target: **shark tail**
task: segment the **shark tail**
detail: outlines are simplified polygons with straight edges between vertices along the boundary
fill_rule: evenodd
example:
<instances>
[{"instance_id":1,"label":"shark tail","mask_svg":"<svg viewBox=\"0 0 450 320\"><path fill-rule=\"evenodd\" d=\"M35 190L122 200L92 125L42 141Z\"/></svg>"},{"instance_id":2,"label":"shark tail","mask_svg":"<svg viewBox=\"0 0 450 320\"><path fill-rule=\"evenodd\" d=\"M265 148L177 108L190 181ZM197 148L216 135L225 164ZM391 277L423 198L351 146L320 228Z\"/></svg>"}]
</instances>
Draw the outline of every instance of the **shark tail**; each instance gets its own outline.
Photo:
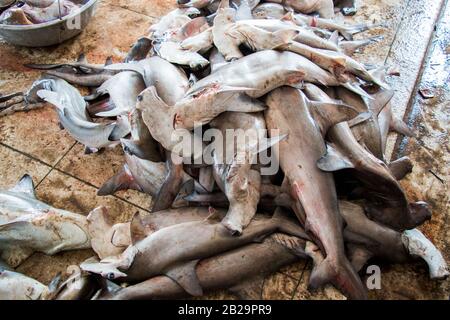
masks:
<instances>
[{"instance_id":1,"label":"shark tail","mask_svg":"<svg viewBox=\"0 0 450 320\"><path fill-rule=\"evenodd\" d=\"M317 289L326 284L331 284L333 285L349 298L353 300L363 300L367 299L367 291L363 285L360 278L347 259L338 262L328 257L313 269L309 282L309 287L312 289Z\"/></svg>"}]
</instances>

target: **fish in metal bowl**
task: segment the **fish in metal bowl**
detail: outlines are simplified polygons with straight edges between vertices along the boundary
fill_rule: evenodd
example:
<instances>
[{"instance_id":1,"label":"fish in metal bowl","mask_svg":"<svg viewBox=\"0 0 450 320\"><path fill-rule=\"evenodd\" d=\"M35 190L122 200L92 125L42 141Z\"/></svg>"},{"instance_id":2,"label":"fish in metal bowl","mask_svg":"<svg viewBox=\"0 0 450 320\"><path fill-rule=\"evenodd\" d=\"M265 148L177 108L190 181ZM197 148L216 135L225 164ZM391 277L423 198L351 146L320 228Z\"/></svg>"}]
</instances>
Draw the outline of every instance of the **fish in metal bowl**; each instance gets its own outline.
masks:
<instances>
[{"instance_id":1,"label":"fish in metal bowl","mask_svg":"<svg viewBox=\"0 0 450 320\"><path fill-rule=\"evenodd\" d=\"M61 43L79 34L86 26L93 15L98 0L24 0L20 1L8 0L0 0L0 37L13 44L32 47L47 46Z\"/></svg>"}]
</instances>

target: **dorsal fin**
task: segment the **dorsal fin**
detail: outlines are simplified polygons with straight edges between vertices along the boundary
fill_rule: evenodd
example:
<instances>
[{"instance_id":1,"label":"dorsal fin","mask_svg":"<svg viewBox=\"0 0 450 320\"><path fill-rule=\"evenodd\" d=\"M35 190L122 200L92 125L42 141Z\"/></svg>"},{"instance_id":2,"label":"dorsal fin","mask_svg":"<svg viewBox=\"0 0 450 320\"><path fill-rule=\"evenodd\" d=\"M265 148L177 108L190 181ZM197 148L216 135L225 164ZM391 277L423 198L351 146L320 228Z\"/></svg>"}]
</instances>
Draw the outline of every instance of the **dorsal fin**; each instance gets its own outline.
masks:
<instances>
[{"instance_id":1,"label":"dorsal fin","mask_svg":"<svg viewBox=\"0 0 450 320\"><path fill-rule=\"evenodd\" d=\"M230 1L228 0L221 0L220 2L217 10L222 9L230 8Z\"/></svg>"},{"instance_id":2,"label":"dorsal fin","mask_svg":"<svg viewBox=\"0 0 450 320\"><path fill-rule=\"evenodd\" d=\"M284 16L279 19L282 21L293 21L295 20L293 11L288 11Z\"/></svg>"},{"instance_id":3,"label":"dorsal fin","mask_svg":"<svg viewBox=\"0 0 450 320\"><path fill-rule=\"evenodd\" d=\"M133 245L137 242L145 238L146 238L149 233L150 232L146 229L144 224L139 213L137 212L136 212L133 217L130 223L130 230L131 240Z\"/></svg>"},{"instance_id":4,"label":"dorsal fin","mask_svg":"<svg viewBox=\"0 0 450 320\"><path fill-rule=\"evenodd\" d=\"M194 260L180 265L169 270L165 274L170 278L176 282L188 293L193 296L199 296L203 295L203 291L198 280L196 272L196 266L199 260Z\"/></svg>"},{"instance_id":5,"label":"dorsal fin","mask_svg":"<svg viewBox=\"0 0 450 320\"><path fill-rule=\"evenodd\" d=\"M270 139L265 138L261 139L258 144L257 149L253 150L252 150L254 154L258 154L270 148L278 143L283 140L287 138L288 135L286 134L282 135L281 135L269 138Z\"/></svg>"},{"instance_id":6,"label":"dorsal fin","mask_svg":"<svg viewBox=\"0 0 450 320\"><path fill-rule=\"evenodd\" d=\"M352 107L341 102L322 102L308 101L309 109L311 114L318 126L319 126L323 136L325 136L329 128L333 126L338 123L351 120L359 114L356 109Z\"/></svg>"},{"instance_id":7,"label":"dorsal fin","mask_svg":"<svg viewBox=\"0 0 450 320\"><path fill-rule=\"evenodd\" d=\"M390 102L394 95L394 91L392 90L386 89L382 89L374 95L376 100L368 101L368 105L370 110L374 115L378 116L379 114L384 108Z\"/></svg>"},{"instance_id":8,"label":"dorsal fin","mask_svg":"<svg viewBox=\"0 0 450 320\"><path fill-rule=\"evenodd\" d=\"M34 198L36 198L33 181L30 175L26 174L18 181L18 182L14 187L10 189L10 191L24 193Z\"/></svg>"},{"instance_id":9,"label":"dorsal fin","mask_svg":"<svg viewBox=\"0 0 450 320\"><path fill-rule=\"evenodd\" d=\"M78 56L77 61L79 63L88 63L85 53L84 52L82 53Z\"/></svg>"},{"instance_id":10,"label":"dorsal fin","mask_svg":"<svg viewBox=\"0 0 450 320\"><path fill-rule=\"evenodd\" d=\"M329 41L337 45L339 44L339 35L338 31L334 31L330 36Z\"/></svg>"},{"instance_id":11,"label":"dorsal fin","mask_svg":"<svg viewBox=\"0 0 450 320\"><path fill-rule=\"evenodd\" d=\"M113 63L112 56L108 56L105 61L104 65L107 66L112 65Z\"/></svg>"},{"instance_id":12,"label":"dorsal fin","mask_svg":"<svg viewBox=\"0 0 450 320\"><path fill-rule=\"evenodd\" d=\"M209 213L208 217L204 220L207 221L214 222L218 222L222 220L223 218L223 217L220 213L220 211L219 211L214 208L210 206L208 209Z\"/></svg>"},{"instance_id":13,"label":"dorsal fin","mask_svg":"<svg viewBox=\"0 0 450 320\"><path fill-rule=\"evenodd\" d=\"M317 163L318 168L322 170L327 172L331 172L350 168L354 168L354 166L350 159L349 159L343 155L336 149L330 144L327 144L327 153L318 160Z\"/></svg>"}]
</instances>

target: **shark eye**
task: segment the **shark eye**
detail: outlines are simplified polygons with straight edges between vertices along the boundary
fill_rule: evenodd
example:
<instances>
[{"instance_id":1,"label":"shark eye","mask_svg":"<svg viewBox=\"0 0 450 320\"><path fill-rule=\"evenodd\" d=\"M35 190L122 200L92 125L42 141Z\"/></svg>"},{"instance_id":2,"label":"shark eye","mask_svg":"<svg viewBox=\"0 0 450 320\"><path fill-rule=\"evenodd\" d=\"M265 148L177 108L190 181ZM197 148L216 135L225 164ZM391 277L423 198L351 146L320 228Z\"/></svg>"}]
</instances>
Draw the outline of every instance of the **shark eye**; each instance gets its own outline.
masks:
<instances>
[{"instance_id":1,"label":"shark eye","mask_svg":"<svg viewBox=\"0 0 450 320\"><path fill-rule=\"evenodd\" d=\"M143 102L143 96L142 95L138 95L137 100L141 102L142 100Z\"/></svg>"},{"instance_id":2,"label":"shark eye","mask_svg":"<svg viewBox=\"0 0 450 320\"><path fill-rule=\"evenodd\" d=\"M107 275L107 279L112 280L116 279L115 278L115 277L114 273L108 273Z\"/></svg>"}]
</instances>

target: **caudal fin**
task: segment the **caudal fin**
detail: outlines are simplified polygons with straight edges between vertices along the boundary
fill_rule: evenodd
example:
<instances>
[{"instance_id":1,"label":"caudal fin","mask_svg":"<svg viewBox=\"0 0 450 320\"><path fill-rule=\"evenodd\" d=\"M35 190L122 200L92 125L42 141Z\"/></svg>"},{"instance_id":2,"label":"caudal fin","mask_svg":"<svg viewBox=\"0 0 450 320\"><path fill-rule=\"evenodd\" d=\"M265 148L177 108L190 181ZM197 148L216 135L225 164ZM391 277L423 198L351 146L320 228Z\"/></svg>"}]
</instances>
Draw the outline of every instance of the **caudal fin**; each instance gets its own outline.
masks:
<instances>
[{"instance_id":1,"label":"caudal fin","mask_svg":"<svg viewBox=\"0 0 450 320\"><path fill-rule=\"evenodd\" d=\"M381 36L377 36L362 40L348 41L341 41L339 44L340 49L347 55L351 56L352 55L357 51L363 47L380 41L384 38L381 34Z\"/></svg>"},{"instance_id":2,"label":"caudal fin","mask_svg":"<svg viewBox=\"0 0 450 320\"><path fill-rule=\"evenodd\" d=\"M356 24L352 25L346 25L343 29L339 31L346 40L353 40L353 35L366 31L370 29L378 27L382 25L383 24Z\"/></svg>"},{"instance_id":3,"label":"caudal fin","mask_svg":"<svg viewBox=\"0 0 450 320\"><path fill-rule=\"evenodd\" d=\"M309 281L309 287L312 289L317 289L327 284L331 284L341 291L345 295L350 299L355 300L363 300L367 299L367 291L358 275L353 268L349 261L346 259L339 263L329 258L327 258L313 268Z\"/></svg>"},{"instance_id":4,"label":"caudal fin","mask_svg":"<svg viewBox=\"0 0 450 320\"><path fill-rule=\"evenodd\" d=\"M392 118L390 125L390 130L393 131L394 131L405 136L411 137L415 137L415 135L413 131L400 119L397 117L393 115Z\"/></svg>"}]
</instances>

